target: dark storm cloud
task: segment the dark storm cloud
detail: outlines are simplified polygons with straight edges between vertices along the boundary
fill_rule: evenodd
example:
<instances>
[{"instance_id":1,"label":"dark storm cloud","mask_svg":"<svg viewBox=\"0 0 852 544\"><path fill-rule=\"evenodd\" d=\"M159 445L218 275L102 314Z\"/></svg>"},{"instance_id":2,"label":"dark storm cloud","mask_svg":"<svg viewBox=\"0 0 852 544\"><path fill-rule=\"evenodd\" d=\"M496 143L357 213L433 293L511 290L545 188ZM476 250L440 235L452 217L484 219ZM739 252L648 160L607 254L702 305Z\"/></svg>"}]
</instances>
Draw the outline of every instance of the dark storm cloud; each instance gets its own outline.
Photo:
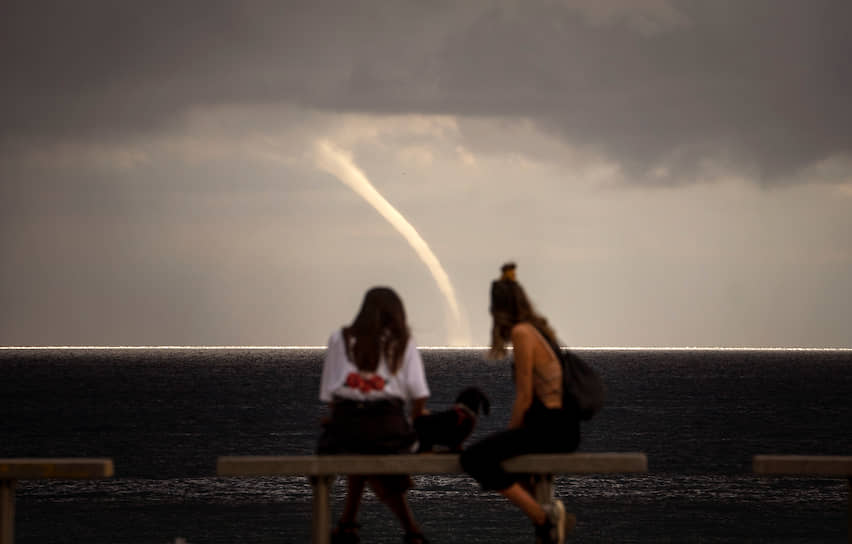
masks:
<instances>
[{"instance_id":1,"label":"dark storm cloud","mask_svg":"<svg viewBox=\"0 0 852 544\"><path fill-rule=\"evenodd\" d=\"M446 52L464 52L464 56L446 55L445 79L454 83L446 89L449 102L484 114L507 111L531 116L570 141L597 146L637 176L662 161L680 173L689 171L704 158L724 159L767 179L782 178L807 164L852 150L852 106L847 98L852 90L852 35L844 28L852 13L852 4L840 2L751 2L680 2L687 19L684 24L649 34L632 32L619 25L589 26L572 14L559 11L555 6L533 16L525 11L509 19L495 12L471 25L447 47ZM468 60L477 59L473 69Z\"/></svg>"},{"instance_id":2,"label":"dark storm cloud","mask_svg":"<svg viewBox=\"0 0 852 544\"><path fill-rule=\"evenodd\" d=\"M283 102L330 111L449 113L454 115L526 117L572 144L591 146L623 166L628 177L643 179L662 164L669 172L656 171L662 181L681 178L709 159L770 182L794 179L803 167L852 152L852 34L848 30L852 6L847 0L704 1L672 2L679 17L655 21L653 8L646 15L597 21L571 2L510 3L286 2L4 2L0 56L6 81L0 91L3 143L74 138L114 138L169 126L194 106Z\"/></svg>"}]
</instances>

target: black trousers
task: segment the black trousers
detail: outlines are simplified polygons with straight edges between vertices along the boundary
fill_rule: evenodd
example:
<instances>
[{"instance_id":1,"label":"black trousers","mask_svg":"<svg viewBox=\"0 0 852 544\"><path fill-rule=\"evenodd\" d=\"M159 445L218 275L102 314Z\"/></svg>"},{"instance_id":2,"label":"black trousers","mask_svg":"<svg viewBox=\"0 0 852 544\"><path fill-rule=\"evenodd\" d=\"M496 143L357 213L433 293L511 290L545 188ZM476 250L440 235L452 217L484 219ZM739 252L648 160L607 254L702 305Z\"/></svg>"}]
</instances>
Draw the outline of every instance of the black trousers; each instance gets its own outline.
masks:
<instances>
[{"instance_id":1,"label":"black trousers","mask_svg":"<svg viewBox=\"0 0 852 544\"><path fill-rule=\"evenodd\" d=\"M490 435L468 447L460 456L460 462L464 470L480 483L484 490L503 490L524 478L524 475L506 473L501 466L502 461L519 455L537 453L568 453L576 450L580 439L579 420L576 414L569 410L554 410L545 408L539 404L527 411L522 428L505 430Z\"/></svg>"}]
</instances>

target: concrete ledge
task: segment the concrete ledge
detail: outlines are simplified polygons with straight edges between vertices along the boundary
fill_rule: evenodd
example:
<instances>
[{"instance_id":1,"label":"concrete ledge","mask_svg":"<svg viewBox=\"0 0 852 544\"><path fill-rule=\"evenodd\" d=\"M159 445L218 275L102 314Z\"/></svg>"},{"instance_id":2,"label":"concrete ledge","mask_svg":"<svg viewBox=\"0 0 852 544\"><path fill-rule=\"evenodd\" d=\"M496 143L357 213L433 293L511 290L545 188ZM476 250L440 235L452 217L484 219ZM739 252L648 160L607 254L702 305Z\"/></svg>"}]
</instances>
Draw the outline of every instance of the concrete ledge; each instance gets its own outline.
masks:
<instances>
[{"instance_id":1,"label":"concrete ledge","mask_svg":"<svg viewBox=\"0 0 852 544\"><path fill-rule=\"evenodd\" d=\"M96 458L0 458L0 479L7 480L60 479L94 479L111 477L115 473L112 459Z\"/></svg>"},{"instance_id":2,"label":"concrete ledge","mask_svg":"<svg viewBox=\"0 0 852 544\"><path fill-rule=\"evenodd\" d=\"M840 477L848 479L849 496L847 503L848 512L847 521L847 542L852 544L852 456L804 455L754 455L753 460L753 471L758 474L771 475L804 476Z\"/></svg>"},{"instance_id":3,"label":"concrete ledge","mask_svg":"<svg viewBox=\"0 0 852 544\"><path fill-rule=\"evenodd\" d=\"M281 476L310 476L313 492L312 518L312 543L317 544L328 544L330 540L331 515L330 488L336 475L355 474L458 474L463 472L457 454L413 454L405 455L243 456L222 456L217 459L217 475L236 477ZM645 453L572 453L568 454L543 454L519 456L505 461L503 465L508 472L532 475L533 498L543 505L553 500L553 474L577 474L647 472L647 459Z\"/></svg>"},{"instance_id":4,"label":"concrete ledge","mask_svg":"<svg viewBox=\"0 0 852 544\"><path fill-rule=\"evenodd\" d=\"M421 454L417 455L378 455L274 456L219 456L217 463L217 476L294 476L298 475L315 476L343 474L444 474L463 473L456 454ZM541 454L520 456L506 461L503 466L510 472L537 474L588 474L638 472L647 472L647 456L643 453L574 453L570 454Z\"/></svg>"},{"instance_id":5,"label":"concrete ledge","mask_svg":"<svg viewBox=\"0 0 852 544\"><path fill-rule=\"evenodd\" d=\"M837 477L852 477L852 456L819 456L797 455L754 455L753 460L753 472L760 474L832 476Z\"/></svg>"},{"instance_id":6,"label":"concrete ledge","mask_svg":"<svg viewBox=\"0 0 852 544\"><path fill-rule=\"evenodd\" d=\"M67 479L97 479L111 477L114 473L113 460L105 458L0 458L0 544L14 544L15 522L15 489L17 480Z\"/></svg>"}]
</instances>

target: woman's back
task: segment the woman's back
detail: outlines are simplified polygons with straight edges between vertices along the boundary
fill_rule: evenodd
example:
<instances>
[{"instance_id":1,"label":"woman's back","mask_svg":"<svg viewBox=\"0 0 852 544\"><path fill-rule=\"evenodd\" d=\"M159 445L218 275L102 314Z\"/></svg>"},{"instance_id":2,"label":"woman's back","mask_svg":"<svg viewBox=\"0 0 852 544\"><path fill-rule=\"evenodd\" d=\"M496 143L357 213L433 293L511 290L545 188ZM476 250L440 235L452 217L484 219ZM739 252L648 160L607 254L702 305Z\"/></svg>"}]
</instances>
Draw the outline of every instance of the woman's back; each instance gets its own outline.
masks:
<instances>
[{"instance_id":1,"label":"woman's back","mask_svg":"<svg viewBox=\"0 0 852 544\"><path fill-rule=\"evenodd\" d=\"M395 373L390 369L384 355L373 372L360 371L350 357L351 350L347 348L342 330L337 330L330 337L321 379L320 399L329 403L335 397L353 400L366 400L395 397L407 402L430 396L422 361L413 339L409 338L404 350L400 366ZM372 378L381 377L379 381Z\"/></svg>"},{"instance_id":2,"label":"woman's back","mask_svg":"<svg viewBox=\"0 0 852 544\"><path fill-rule=\"evenodd\" d=\"M562 368L559 358L545 338L532 324L526 322L517 324L513 333L513 341L516 352L524 352L524 356L530 356L532 361L533 393L546 408L562 408Z\"/></svg>"}]
</instances>

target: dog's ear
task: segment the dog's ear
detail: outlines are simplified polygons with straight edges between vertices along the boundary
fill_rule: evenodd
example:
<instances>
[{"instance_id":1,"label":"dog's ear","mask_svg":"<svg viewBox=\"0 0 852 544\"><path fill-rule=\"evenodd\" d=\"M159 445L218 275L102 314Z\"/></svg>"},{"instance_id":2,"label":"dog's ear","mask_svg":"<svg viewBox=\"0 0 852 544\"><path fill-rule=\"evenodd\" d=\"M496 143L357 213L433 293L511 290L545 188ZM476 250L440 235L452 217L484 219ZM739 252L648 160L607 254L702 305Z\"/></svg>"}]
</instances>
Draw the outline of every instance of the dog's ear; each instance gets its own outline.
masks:
<instances>
[{"instance_id":1,"label":"dog's ear","mask_svg":"<svg viewBox=\"0 0 852 544\"><path fill-rule=\"evenodd\" d=\"M456 397L454 402L457 404L464 404L465 402L465 396L467 391L466 389L459 392L459 393Z\"/></svg>"},{"instance_id":2,"label":"dog's ear","mask_svg":"<svg viewBox=\"0 0 852 544\"><path fill-rule=\"evenodd\" d=\"M473 387L467 387L460 391L454 402L467 405L473 409L474 409L481 395L481 392L477 388Z\"/></svg>"}]
</instances>

